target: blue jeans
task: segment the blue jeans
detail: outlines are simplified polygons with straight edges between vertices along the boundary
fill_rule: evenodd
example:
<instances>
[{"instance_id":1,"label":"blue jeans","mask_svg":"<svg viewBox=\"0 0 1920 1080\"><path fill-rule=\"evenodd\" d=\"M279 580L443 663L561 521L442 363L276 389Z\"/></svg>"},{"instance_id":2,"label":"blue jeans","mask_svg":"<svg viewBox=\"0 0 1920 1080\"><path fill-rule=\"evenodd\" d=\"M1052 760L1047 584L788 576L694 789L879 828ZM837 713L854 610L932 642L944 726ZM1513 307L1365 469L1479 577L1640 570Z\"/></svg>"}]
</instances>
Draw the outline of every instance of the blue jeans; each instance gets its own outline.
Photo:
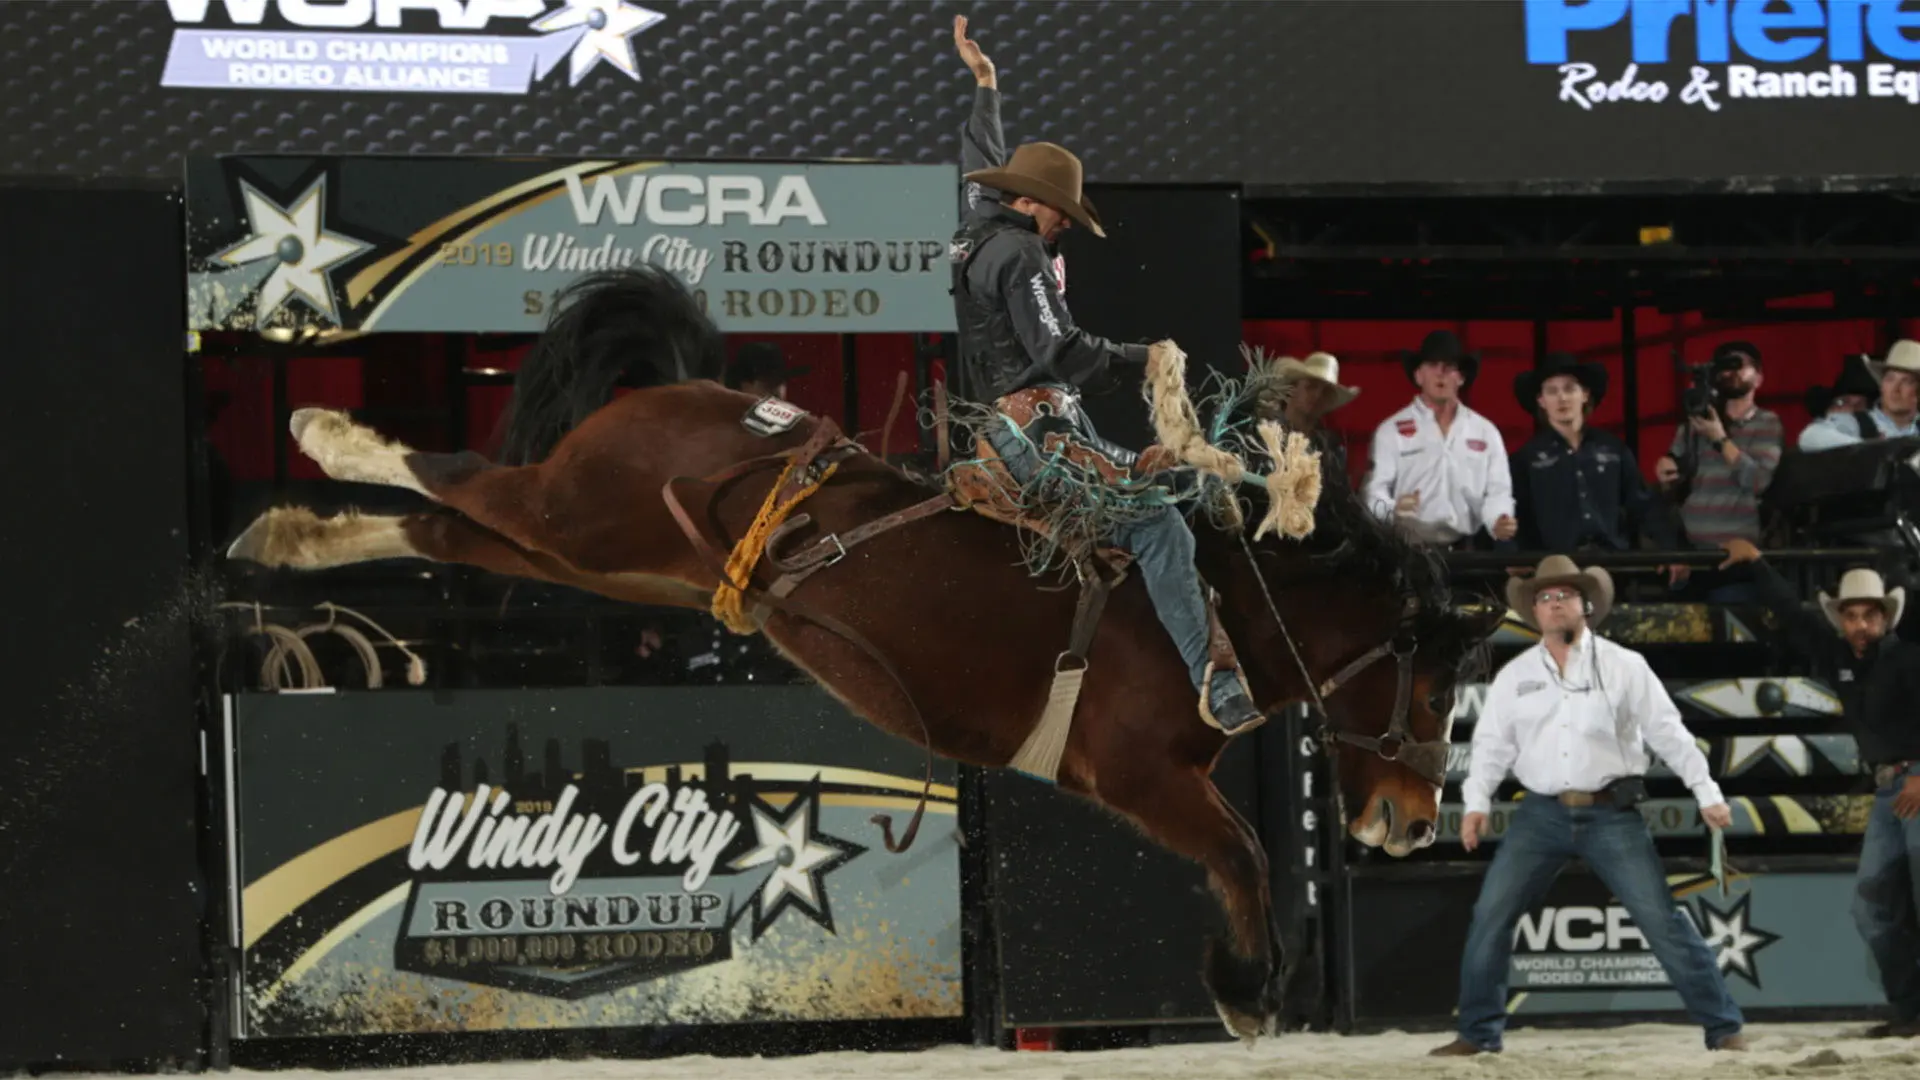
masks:
<instances>
[{"instance_id":1,"label":"blue jeans","mask_svg":"<svg viewBox=\"0 0 1920 1080\"><path fill-rule=\"evenodd\" d=\"M1489 1051L1501 1048L1507 1013L1509 963L1519 917L1541 901L1568 860L1578 855L1618 899L1662 966L1693 1020L1703 1027L1708 1048L1743 1028L1743 1015L1726 988L1715 958L1690 918L1673 900L1653 839L1639 812L1606 806L1568 807L1549 796L1529 794L1522 800L1496 850L1475 906L1460 973L1458 1032L1462 1039Z\"/></svg>"},{"instance_id":2,"label":"blue jeans","mask_svg":"<svg viewBox=\"0 0 1920 1080\"><path fill-rule=\"evenodd\" d=\"M1195 563L1195 539L1187 522L1174 506L1167 505L1139 520L1122 523L1107 541L1133 554L1133 566L1141 576L1156 612L1187 665L1193 685L1199 690L1209 658L1209 618ZM1027 483L1039 468L1040 460L1034 448L1002 422L989 427L986 437L1018 483Z\"/></svg>"},{"instance_id":3,"label":"blue jeans","mask_svg":"<svg viewBox=\"0 0 1920 1080\"><path fill-rule=\"evenodd\" d=\"M1875 792L1857 868L1853 914L1858 930L1871 951L1896 1021L1905 1022L1920 1019L1920 902L1920 817L1903 821L1894 813L1894 801L1905 780L1898 776ZM1920 766L1911 766L1904 775L1920 774Z\"/></svg>"}]
</instances>

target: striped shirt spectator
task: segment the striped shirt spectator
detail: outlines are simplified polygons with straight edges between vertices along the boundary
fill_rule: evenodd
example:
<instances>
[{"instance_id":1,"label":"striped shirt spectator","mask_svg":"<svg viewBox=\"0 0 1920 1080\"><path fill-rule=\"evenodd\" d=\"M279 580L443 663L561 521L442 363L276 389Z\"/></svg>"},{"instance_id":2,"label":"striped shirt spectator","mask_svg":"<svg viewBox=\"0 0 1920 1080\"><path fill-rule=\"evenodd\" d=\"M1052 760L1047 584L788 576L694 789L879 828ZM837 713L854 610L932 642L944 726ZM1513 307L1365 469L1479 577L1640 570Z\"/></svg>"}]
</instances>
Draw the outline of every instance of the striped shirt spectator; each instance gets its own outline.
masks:
<instances>
[{"instance_id":1,"label":"striped shirt spectator","mask_svg":"<svg viewBox=\"0 0 1920 1080\"><path fill-rule=\"evenodd\" d=\"M1758 350L1744 341L1721 346L1714 356L1715 382L1722 403L1710 416L1692 416L1676 430L1667 458L1663 458L1655 471L1664 483L1684 472L1692 487L1680 511L1689 542L1696 548L1713 548L1736 538L1758 543L1760 536L1759 504L1780 462L1784 446L1784 430L1779 415L1754 403L1762 377Z\"/></svg>"}]
</instances>

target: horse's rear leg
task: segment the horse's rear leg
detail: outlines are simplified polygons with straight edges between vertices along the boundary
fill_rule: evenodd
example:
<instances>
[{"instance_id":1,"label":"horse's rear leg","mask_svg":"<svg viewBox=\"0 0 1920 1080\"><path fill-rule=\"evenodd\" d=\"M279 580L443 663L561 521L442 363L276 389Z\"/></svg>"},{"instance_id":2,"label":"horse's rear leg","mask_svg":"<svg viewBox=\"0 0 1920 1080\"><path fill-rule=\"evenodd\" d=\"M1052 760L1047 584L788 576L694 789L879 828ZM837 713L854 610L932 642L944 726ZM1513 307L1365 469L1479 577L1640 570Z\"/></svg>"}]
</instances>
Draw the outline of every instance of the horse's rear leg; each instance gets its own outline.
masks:
<instances>
[{"instance_id":1,"label":"horse's rear leg","mask_svg":"<svg viewBox=\"0 0 1920 1080\"><path fill-rule=\"evenodd\" d=\"M227 549L227 558L250 561L267 566L314 570L394 558L432 558L409 540L401 517L364 515L351 511L323 519L305 507L277 507L264 512Z\"/></svg>"},{"instance_id":2,"label":"horse's rear leg","mask_svg":"<svg viewBox=\"0 0 1920 1080\"><path fill-rule=\"evenodd\" d=\"M438 562L471 565L507 576L553 580L550 562L453 512L443 510L407 515L366 515L351 511L324 518L304 507L276 507L260 515L228 548L227 556L273 567L318 570L392 558L418 558Z\"/></svg>"},{"instance_id":3,"label":"horse's rear leg","mask_svg":"<svg viewBox=\"0 0 1920 1080\"><path fill-rule=\"evenodd\" d=\"M1272 1030L1279 1004L1274 983L1275 948L1267 860L1258 840L1205 774L1184 769L1167 773L1158 784L1146 784L1108 801L1162 845L1205 866L1211 888L1222 904L1231 938L1230 947L1215 939L1209 941L1204 971L1208 988L1229 1031L1248 1041Z\"/></svg>"},{"instance_id":4,"label":"horse's rear leg","mask_svg":"<svg viewBox=\"0 0 1920 1080\"><path fill-rule=\"evenodd\" d=\"M401 516L362 515L350 512L323 519L304 507L282 507L264 512L228 547L228 557L275 567L315 570L391 558L415 558L473 566L500 575L548 582L592 591L626 602L705 609L709 593L666 578L638 573L584 574L541 552L526 550L454 511L443 509Z\"/></svg>"},{"instance_id":5,"label":"horse's rear leg","mask_svg":"<svg viewBox=\"0 0 1920 1080\"><path fill-rule=\"evenodd\" d=\"M300 448L332 478L345 481L382 484L410 489L455 509L487 529L526 549L554 552L550 537L541 520L541 474L536 467L501 467L474 453L424 453L385 437L336 410L305 408L293 412L289 428Z\"/></svg>"},{"instance_id":6,"label":"horse's rear leg","mask_svg":"<svg viewBox=\"0 0 1920 1080\"><path fill-rule=\"evenodd\" d=\"M388 439L371 429L352 420L345 412L318 408L303 408L292 412L289 430L301 450L331 478L344 481L404 487L432 498L432 494L407 465L406 458L415 452L403 444Z\"/></svg>"}]
</instances>

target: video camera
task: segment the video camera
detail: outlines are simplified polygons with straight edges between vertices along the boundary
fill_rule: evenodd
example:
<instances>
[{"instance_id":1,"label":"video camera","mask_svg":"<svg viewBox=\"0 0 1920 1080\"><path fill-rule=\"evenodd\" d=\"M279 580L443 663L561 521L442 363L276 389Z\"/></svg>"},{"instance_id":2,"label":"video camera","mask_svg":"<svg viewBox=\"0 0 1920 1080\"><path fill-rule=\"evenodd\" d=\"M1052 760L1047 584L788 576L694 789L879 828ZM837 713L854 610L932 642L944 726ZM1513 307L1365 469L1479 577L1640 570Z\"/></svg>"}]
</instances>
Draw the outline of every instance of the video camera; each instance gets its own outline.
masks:
<instances>
[{"instance_id":1,"label":"video camera","mask_svg":"<svg viewBox=\"0 0 1920 1080\"><path fill-rule=\"evenodd\" d=\"M1708 363L1687 365L1691 384L1682 392L1682 406L1686 415L1704 417L1723 412L1724 403L1735 395L1728 393L1723 376L1738 371L1749 354L1737 348L1723 346Z\"/></svg>"}]
</instances>

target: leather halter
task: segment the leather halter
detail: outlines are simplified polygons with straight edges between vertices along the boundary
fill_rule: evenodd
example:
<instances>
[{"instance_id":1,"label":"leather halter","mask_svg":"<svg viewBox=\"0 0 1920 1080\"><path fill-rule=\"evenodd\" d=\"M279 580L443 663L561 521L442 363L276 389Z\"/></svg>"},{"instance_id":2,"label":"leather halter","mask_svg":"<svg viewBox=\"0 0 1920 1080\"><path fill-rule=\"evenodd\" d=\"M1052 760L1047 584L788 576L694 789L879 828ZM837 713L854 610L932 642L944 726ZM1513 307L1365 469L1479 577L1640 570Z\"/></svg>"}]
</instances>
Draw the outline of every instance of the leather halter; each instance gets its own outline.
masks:
<instances>
[{"instance_id":1,"label":"leather halter","mask_svg":"<svg viewBox=\"0 0 1920 1080\"><path fill-rule=\"evenodd\" d=\"M1386 760L1402 764L1436 786L1444 786L1450 740L1421 741L1414 737L1410 723L1413 657L1418 647L1417 637L1397 631L1394 637L1363 654L1313 690L1322 722L1322 742L1339 741L1376 754ZM1379 736L1362 736L1333 726L1324 709L1324 699L1333 695L1349 680L1386 655L1394 656L1398 665L1395 702L1386 732ZM1402 619L1401 630L1418 609L1417 602L1410 598Z\"/></svg>"},{"instance_id":2,"label":"leather halter","mask_svg":"<svg viewBox=\"0 0 1920 1080\"><path fill-rule=\"evenodd\" d=\"M1410 723L1413 659L1419 644L1409 625L1420 610L1417 596L1406 595L1399 623L1392 637L1368 650L1322 683L1315 683L1279 610L1243 533L1240 539L1262 593L1312 697L1320 722L1318 737L1330 755L1341 741L1405 766L1437 787L1444 786L1450 742L1443 736L1440 740L1422 741L1414 738ZM1397 682L1395 702L1386 732L1379 736L1357 735L1335 726L1325 707L1325 701L1367 667L1389 654L1397 660Z\"/></svg>"}]
</instances>

